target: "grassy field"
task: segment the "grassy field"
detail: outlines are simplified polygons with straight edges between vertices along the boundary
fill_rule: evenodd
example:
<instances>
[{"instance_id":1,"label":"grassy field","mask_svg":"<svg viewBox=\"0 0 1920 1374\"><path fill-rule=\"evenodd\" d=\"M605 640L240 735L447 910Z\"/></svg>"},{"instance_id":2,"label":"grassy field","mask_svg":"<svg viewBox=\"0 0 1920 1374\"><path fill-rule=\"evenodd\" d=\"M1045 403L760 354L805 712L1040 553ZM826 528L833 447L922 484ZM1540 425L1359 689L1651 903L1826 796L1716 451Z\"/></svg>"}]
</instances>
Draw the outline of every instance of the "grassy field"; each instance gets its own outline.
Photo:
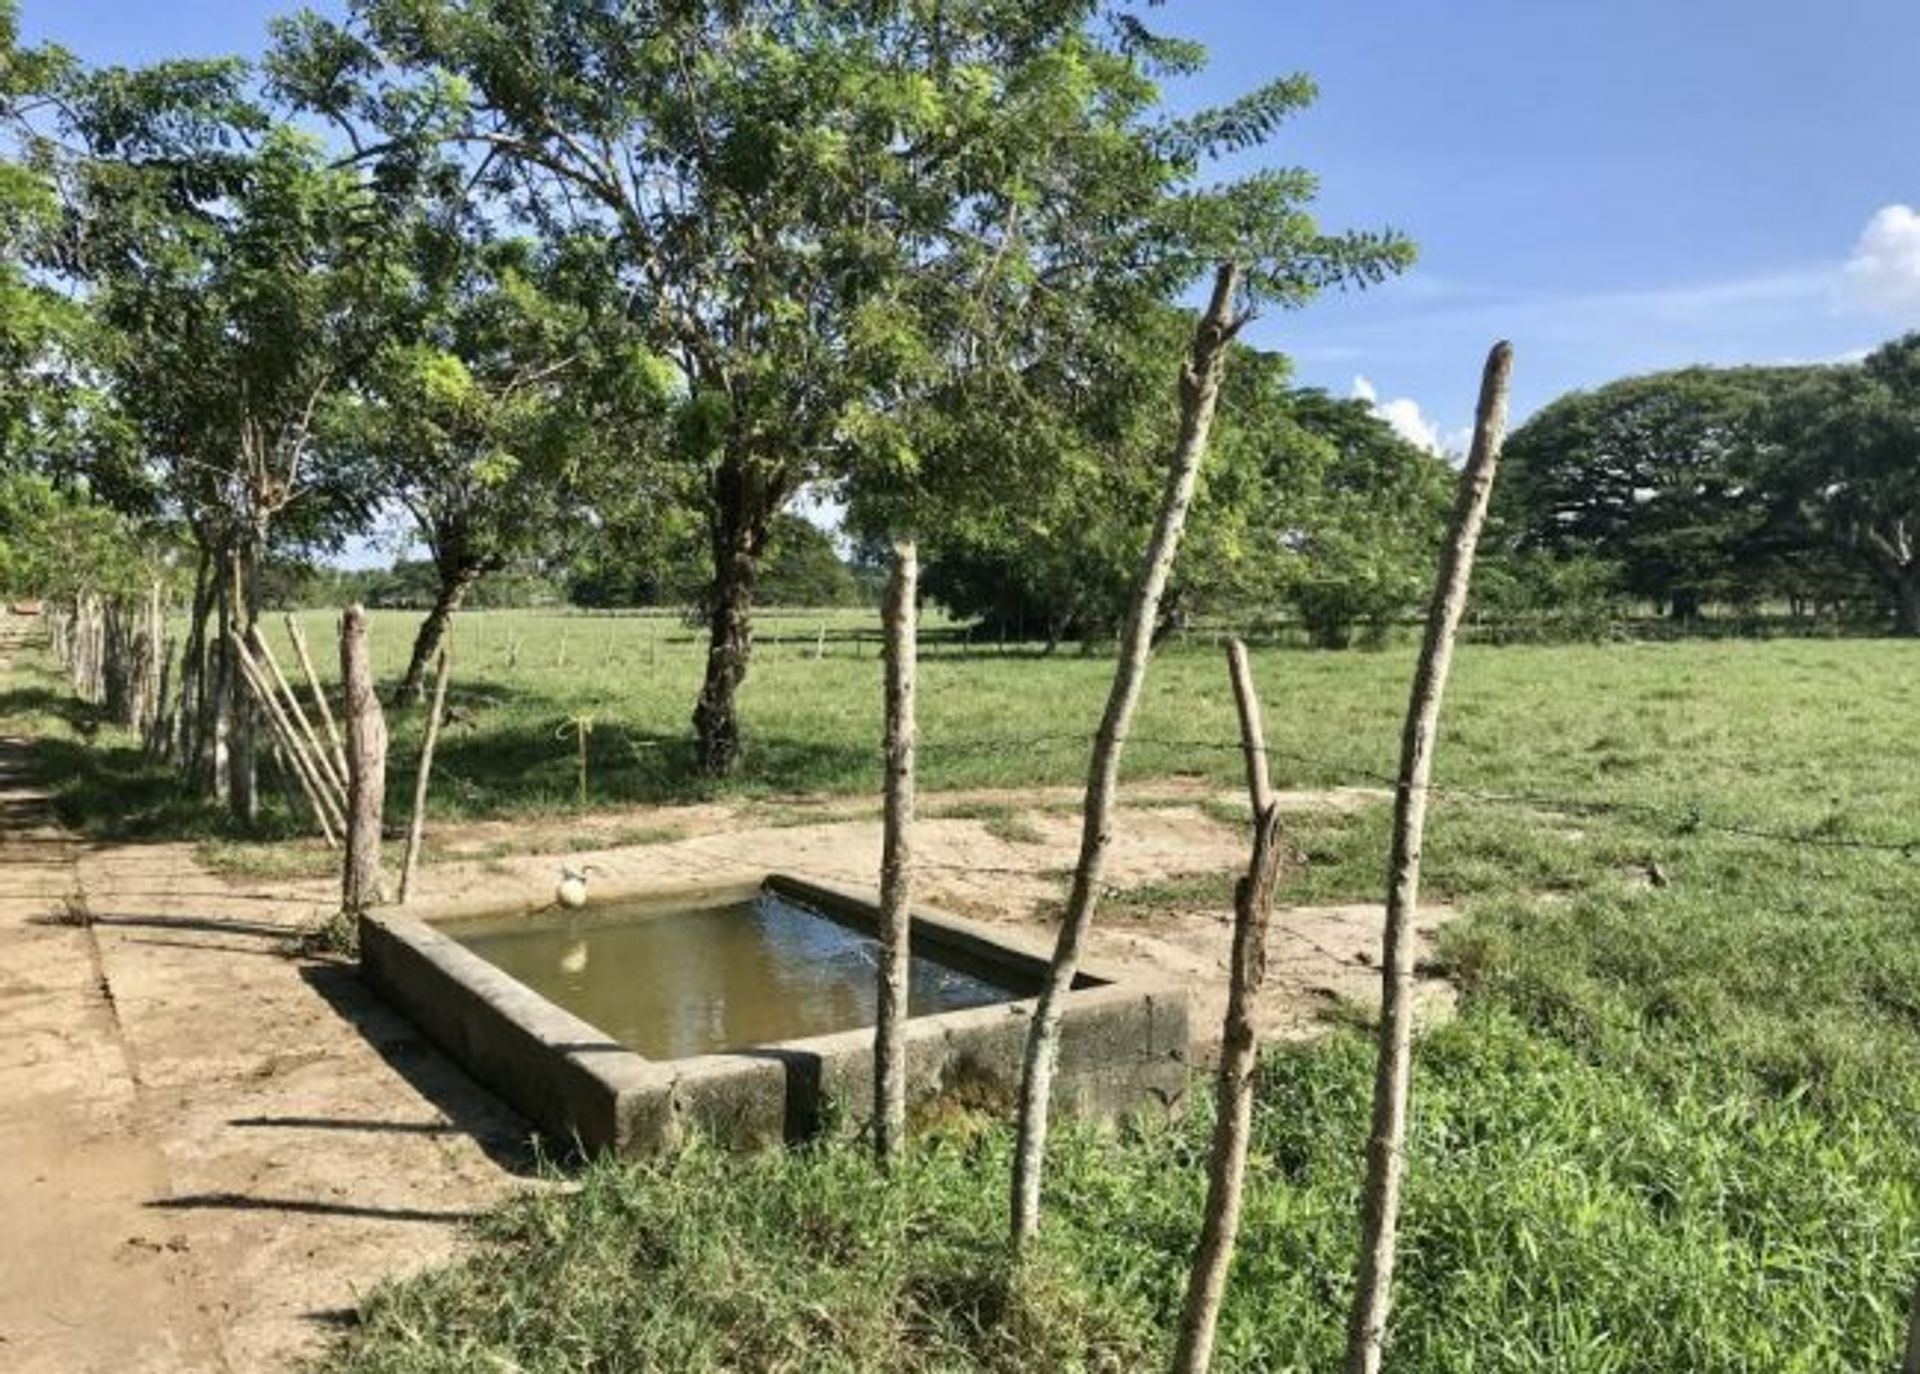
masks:
<instances>
[{"instance_id":1,"label":"grassy field","mask_svg":"<svg viewBox=\"0 0 1920 1374\"><path fill-rule=\"evenodd\" d=\"M1445 721L1428 855L1432 890L1463 904L1441 956L1462 991L1459 1018L1421 1041L1395 1341L1401 1371L1891 1371L1920 1257L1920 854L1920 774L1914 766L1920 644L1853 640L1464 649ZM735 1161L700 1150L654 1167L589 1169L576 1193L531 1199L489 1222L471 1262L382 1292L327 1364L348 1371L1141 1369L1164 1360L1204 1183L1205 1112L1118 1140L1069 1132L1058 1148L1037 1283L1010 1293L1000 1259L1009 1142L996 1125L930 1136L901 1176L886 1181L846 1147ZM592 804L696 797L683 738L700 659L673 623L609 621L503 616L463 628L457 699L469 717L447 744L448 813L565 813L577 784L569 719L592 714ZM1268 1058L1246 1220L1217 1368L1304 1371L1334 1368L1352 1267L1371 1052L1357 1027ZM934 788L1077 781L1109 668L1100 656L1013 657L953 645L932 652L923 689L924 779ZM873 789L878 779L879 664L842 638L820 660L804 621L787 643L764 643L742 701L752 746L742 792ZM1391 769L1411 653L1255 654L1280 780L1293 785L1367 782ZM1210 646L1191 643L1156 660L1129 772L1239 778L1225 671ZM1382 885L1385 810L1297 826L1308 863L1288 880L1289 901L1368 898ZM90 741L44 679L16 678L0 712L46 735L49 764L109 776L119 755L104 732ZM405 623L383 618L375 630L383 663L404 652ZM505 667L506 629L522 638L516 668ZM80 819L97 796L69 783Z\"/></svg>"}]
</instances>

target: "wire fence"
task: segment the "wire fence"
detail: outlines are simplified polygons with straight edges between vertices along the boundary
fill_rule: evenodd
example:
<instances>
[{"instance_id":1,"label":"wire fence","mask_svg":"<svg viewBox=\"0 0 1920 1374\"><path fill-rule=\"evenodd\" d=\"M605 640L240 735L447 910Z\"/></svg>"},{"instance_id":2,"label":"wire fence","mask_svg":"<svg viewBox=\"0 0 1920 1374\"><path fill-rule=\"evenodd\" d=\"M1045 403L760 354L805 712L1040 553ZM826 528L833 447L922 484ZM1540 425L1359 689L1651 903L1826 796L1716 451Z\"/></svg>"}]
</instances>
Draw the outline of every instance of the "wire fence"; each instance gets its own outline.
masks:
<instances>
[{"instance_id":1,"label":"wire fence","mask_svg":"<svg viewBox=\"0 0 1920 1374\"><path fill-rule=\"evenodd\" d=\"M1508 791L1432 782L1423 789L1429 797L1557 815L1567 818L1613 817L1678 836L1714 834L1772 844L1896 854L1910 859L1920 855L1920 837L1885 839L1837 833L1824 824L1819 829L1791 830L1743 819L1717 818L1695 801L1676 807L1613 797L1593 797L1543 791ZM1268 746L1262 750L1267 758L1314 770L1321 787L1331 790L1374 790L1391 796L1400 789L1397 776L1353 761L1286 746ZM1090 749L1092 738L1064 731L1021 737L984 737L923 741L922 751L978 751L1001 753L1052 746ZM1247 747L1237 740L1129 735L1128 746L1188 753L1216 753L1244 757Z\"/></svg>"}]
</instances>

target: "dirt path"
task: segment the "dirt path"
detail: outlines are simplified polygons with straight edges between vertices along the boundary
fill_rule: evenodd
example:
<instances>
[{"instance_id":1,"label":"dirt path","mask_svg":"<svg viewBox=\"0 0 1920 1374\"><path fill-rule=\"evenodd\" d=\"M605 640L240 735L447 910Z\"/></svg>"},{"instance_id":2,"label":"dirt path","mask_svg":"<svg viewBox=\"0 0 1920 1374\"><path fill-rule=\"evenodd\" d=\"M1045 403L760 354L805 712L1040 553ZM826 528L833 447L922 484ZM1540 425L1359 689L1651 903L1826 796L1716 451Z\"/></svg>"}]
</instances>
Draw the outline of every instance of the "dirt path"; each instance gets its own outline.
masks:
<instances>
[{"instance_id":1,"label":"dirt path","mask_svg":"<svg viewBox=\"0 0 1920 1374\"><path fill-rule=\"evenodd\" d=\"M25 778L27 743L0 738L0 1160L0 1368L12 1374L143 1374L147 1371L250 1371L282 1367L350 1315L358 1295L382 1278L445 1260L456 1249L463 1221L515 1186L521 1123L420 1042L409 1026L364 994L349 969L284 956L287 935L313 915L312 903L281 890L236 889L204 875L185 846L91 849L62 832ZM0 628L0 667L15 642Z\"/></svg>"}]
</instances>

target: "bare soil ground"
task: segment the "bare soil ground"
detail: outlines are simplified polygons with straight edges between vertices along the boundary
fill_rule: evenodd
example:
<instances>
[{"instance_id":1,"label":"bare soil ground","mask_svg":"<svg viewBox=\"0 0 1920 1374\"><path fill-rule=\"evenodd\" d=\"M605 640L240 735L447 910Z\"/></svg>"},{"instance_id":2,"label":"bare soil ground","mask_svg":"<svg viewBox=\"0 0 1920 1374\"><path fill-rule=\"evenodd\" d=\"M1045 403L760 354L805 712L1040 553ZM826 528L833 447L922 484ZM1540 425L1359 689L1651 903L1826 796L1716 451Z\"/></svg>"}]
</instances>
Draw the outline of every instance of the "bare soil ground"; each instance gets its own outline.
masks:
<instances>
[{"instance_id":1,"label":"bare soil ground","mask_svg":"<svg viewBox=\"0 0 1920 1374\"><path fill-rule=\"evenodd\" d=\"M289 938L331 909L330 882L227 882L201 868L190 845L86 846L62 832L24 778L30 742L0 739L0 1159L0 1366L13 1374L276 1369L310 1351L376 1281L447 1260L462 1242L462 1222L531 1181L524 1124L442 1058L340 964L291 956ZM868 885L877 869L880 827L859 804L792 799L768 825L766 808L682 807L615 817L607 833L645 821L684 838L567 854L566 865L594 864L596 880L729 881L775 868ZM1077 848L1076 792L928 796L927 813L995 807L995 817L924 822L925 899L978 918L1033 927L1047 920ZM1376 995L1377 906L1289 909L1278 914L1260 1019L1271 1036L1308 1035L1330 1002ZM1203 810L1207 787L1176 783L1145 787L1123 814L1111 882L1123 888L1201 872L1234 873L1245 863L1245 833ZM1089 953L1110 964L1189 976L1196 1028L1217 1027L1224 996L1230 913L1222 908L1105 921ZM441 864L422 873L423 897L491 891L505 903L539 902L551 891L563 860L539 855ZM437 836L444 850L483 852L500 827L480 824ZM1364 793L1293 795L1302 807L1353 806Z\"/></svg>"}]
</instances>

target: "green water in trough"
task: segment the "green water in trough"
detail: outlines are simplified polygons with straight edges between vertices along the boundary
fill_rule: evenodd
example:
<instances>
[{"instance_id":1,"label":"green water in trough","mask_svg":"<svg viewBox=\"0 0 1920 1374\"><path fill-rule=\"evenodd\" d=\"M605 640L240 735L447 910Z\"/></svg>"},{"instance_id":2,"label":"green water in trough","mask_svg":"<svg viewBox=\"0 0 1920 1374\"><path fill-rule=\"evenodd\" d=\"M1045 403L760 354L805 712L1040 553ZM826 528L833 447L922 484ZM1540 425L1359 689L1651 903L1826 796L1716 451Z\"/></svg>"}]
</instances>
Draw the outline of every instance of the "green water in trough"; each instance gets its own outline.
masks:
<instances>
[{"instance_id":1,"label":"green water in trough","mask_svg":"<svg viewBox=\"0 0 1920 1374\"><path fill-rule=\"evenodd\" d=\"M747 899L705 904L697 902L616 904L563 914L482 918L446 923L443 931L498 968L648 1059L673 1059L870 1026L875 1022L877 942L864 933L774 893L762 891ZM1026 994L944 962L917 954L911 961L909 1013L917 1016L1004 1002Z\"/></svg>"}]
</instances>

